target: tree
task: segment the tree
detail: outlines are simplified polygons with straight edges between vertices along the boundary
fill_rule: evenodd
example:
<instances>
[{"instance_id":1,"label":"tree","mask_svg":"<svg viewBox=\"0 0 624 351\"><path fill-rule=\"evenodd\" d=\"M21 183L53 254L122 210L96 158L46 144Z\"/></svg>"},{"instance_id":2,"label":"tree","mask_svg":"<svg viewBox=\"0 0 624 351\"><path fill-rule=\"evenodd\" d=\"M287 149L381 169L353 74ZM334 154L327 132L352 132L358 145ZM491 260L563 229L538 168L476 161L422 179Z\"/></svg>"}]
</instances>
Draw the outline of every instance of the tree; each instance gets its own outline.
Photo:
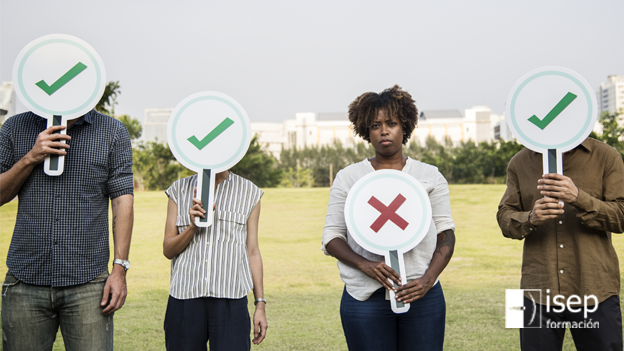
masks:
<instances>
[{"instance_id":1,"label":"tree","mask_svg":"<svg viewBox=\"0 0 624 351\"><path fill-rule=\"evenodd\" d=\"M251 181L259 187L274 187L280 184L282 177L282 170L277 167L277 160L262 148L257 139L257 135L254 135L250 143L249 149L245 155L231 170L233 172Z\"/></svg>"},{"instance_id":2,"label":"tree","mask_svg":"<svg viewBox=\"0 0 624 351\"><path fill-rule=\"evenodd\" d=\"M194 172L187 169L177 162L175 158L166 144L162 144L157 142L151 142L141 143L133 149L133 170L136 185L139 189L152 190L160 190L167 189L175 180L192 175Z\"/></svg>"},{"instance_id":3,"label":"tree","mask_svg":"<svg viewBox=\"0 0 624 351\"><path fill-rule=\"evenodd\" d=\"M109 81L105 88L104 92L100 100L95 107L95 110L105 115L114 116L114 107L117 103L116 100L117 96L121 94L120 89L119 81Z\"/></svg>"},{"instance_id":4,"label":"tree","mask_svg":"<svg viewBox=\"0 0 624 351\"><path fill-rule=\"evenodd\" d=\"M124 124L129 134L131 140L139 139L142 134L142 126L138 120L129 116L125 114L118 117L118 119Z\"/></svg>"},{"instance_id":5,"label":"tree","mask_svg":"<svg viewBox=\"0 0 624 351\"><path fill-rule=\"evenodd\" d=\"M603 133L596 138L600 140L613 147L624 157L624 146L621 139L624 137L624 128L620 124L622 119L621 115L624 113L621 109L620 112L611 114L606 111L601 114L599 121L603 127Z\"/></svg>"}]
</instances>

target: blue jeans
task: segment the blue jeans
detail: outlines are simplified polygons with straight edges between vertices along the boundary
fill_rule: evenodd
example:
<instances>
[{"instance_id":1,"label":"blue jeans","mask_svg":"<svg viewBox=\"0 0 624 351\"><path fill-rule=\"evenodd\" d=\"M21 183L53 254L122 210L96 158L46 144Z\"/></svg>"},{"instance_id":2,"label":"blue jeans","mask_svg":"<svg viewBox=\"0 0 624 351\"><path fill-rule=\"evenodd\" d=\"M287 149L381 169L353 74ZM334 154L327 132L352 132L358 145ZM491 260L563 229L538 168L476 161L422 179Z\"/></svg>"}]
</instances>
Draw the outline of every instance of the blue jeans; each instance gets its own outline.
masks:
<instances>
[{"instance_id":1,"label":"blue jeans","mask_svg":"<svg viewBox=\"0 0 624 351\"><path fill-rule=\"evenodd\" d=\"M27 284L16 279L11 273L7 273L2 289L2 315L3 347L5 351L52 350L59 326L60 326L66 350L113 350L113 315L102 315L103 309L100 305L108 272L104 272L90 282L79 285L64 287L39 286Z\"/></svg>"},{"instance_id":2,"label":"blue jeans","mask_svg":"<svg viewBox=\"0 0 624 351\"><path fill-rule=\"evenodd\" d=\"M349 350L375 351L384 350L443 350L446 308L444 296L440 283L436 283L427 293L424 297L411 303L409 311L401 314L396 314L391 310L390 301L385 299L385 288L380 288L365 301L357 301L344 289L341 302L340 311L343 328Z\"/></svg>"}]
</instances>

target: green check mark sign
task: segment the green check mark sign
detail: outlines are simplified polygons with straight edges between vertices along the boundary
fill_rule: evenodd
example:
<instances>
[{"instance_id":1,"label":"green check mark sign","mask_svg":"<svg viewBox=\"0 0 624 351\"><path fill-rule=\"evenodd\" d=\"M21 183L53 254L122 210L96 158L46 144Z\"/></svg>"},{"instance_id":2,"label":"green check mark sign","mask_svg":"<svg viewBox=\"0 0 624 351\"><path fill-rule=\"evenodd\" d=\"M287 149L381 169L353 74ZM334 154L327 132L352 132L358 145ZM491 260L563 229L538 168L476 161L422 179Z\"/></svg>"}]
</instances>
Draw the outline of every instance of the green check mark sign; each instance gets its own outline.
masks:
<instances>
[{"instance_id":1,"label":"green check mark sign","mask_svg":"<svg viewBox=\"0 0 624 351\"><path fill-rule=\"evenodd\" d=\"M51 95L87 68L87 66L80 62L73 66L73 67L57 80L50 86L43 80L36 83L35 84L45 92L49 95Z\"/></svg>"},{"instance_id":2,"label":"green check mark sign","mask_svg":"<svg viewBox=\"0 0 624 351\"><path fill-rule=\"evenodd\" d=\"M545 128L573 101L576 99L577 95L570 92L568 92L552 109L542 120L535 115L532 116L527 120L532 123L538 127L543 130Z\"/></svg>"},{"instance_id":3,"label":"green check mark sign","mask_svg":"<svg viewBox=\"0 0 624 351\"><path fill-rule=\"evenodd\" d=\"M235 122L229 118L226 118L215 128L207 135L201 140L200 140L194 135L186 139L193 144L197 149L202 150L206 146L213 140L222 133Z\"/></svg>"}]
</instances>

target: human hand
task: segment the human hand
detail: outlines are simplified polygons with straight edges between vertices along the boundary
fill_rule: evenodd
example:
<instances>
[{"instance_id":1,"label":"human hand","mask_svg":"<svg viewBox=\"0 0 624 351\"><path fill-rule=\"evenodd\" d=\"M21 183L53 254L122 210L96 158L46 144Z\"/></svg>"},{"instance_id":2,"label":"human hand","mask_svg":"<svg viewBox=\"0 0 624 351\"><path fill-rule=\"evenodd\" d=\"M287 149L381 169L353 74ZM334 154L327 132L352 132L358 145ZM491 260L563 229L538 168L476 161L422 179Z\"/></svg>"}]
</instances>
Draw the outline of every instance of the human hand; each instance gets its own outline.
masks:
<instances>
[{"instance_id":1,"label":"human hand","mask_svg":"<svg viewBox=\"0 0 624 351\"><path fill-rule=\"evenodd\" d=\"M261 343L266 336L266 332L268 327L268 324L266 319L265 308L265 302L258 302L256 306L256 310L255 310L253 318L254 332L254 337L252 342L257 345Z\"/></svg>"},{"instance_id":2,"label":"human hand","mask_svg":"<svg viewBox=\"0 0 624 351\"><path fill-rule=\"evenodd\" d=\"M126 279L126 272L124 268L118 264L114 264L113 269L105 284L103 295L100 306L105 307L102 312L105 315L110 314L119 309L124 305L127 294ZM108 300L110 296L110 301L106 307Z\"/></svg>"},{"instance_id":3,"label":"human hand","mask_svg":"<svg viewBox=\"0 0 624 351\"><path fill-rule=\"evenodd\" d=\"M396 293L395 297L397 301L402 302L408 304L412 302L425 296L425 295L430 289L435 281L435 279L431 279L425 276L414 280L404 285L400 286L396 289Z\"/></svg>"},{"instance_id":4,"label":"human hand","mask_svg":"<svg viewBox=\"0 0 624 351\"><path fill-rule=\"evenodd\" d=\"M554 173L544 174L543 178L538 180L538 188L542 195L556 198L561 200L566 203L572 203L576 201L578 194L578 189L572 180L566 176Z\"/></svg>"},{"instance_id":5,"label":"human hand","mask_svg":"<svg viewBox=\"0 0 624 351\"><path fill-rule=\"evenodd\" d=\"M557 198L551 197L546 197L539 199L535 202L534 207L529 216L529 220L532 225L537 226L541 225L545 220L557 218L560 215L564 213L563 204L560 204Z\"/></svg>"},{"instance_id":6,"label":"human hand","mask_svg":"<svg viewBox=\"0 0 624 351\"><path fill-rule=\"evenodd\" d=\"M376 280L383 285L382 286L388 290L397 291L388 279L392 280L392 281L398 285L401 285L401 278L395 270L388 266L383 262L375 262L366 260L358 266L361 271L371 278Z\"/></svg>"},{"instance_id":7,"label":"human hand","mask_svg":"<svg viewBox=\"0 0 624 351\"><path fill-rule=\"evenodd\" d=\"M205 218L205 213L207 212L203 209L203 205L201 201L197 196L197 187L194 188L194 193L193 204L189 212L191 223L191 227L197 228L196 224L195 223L195 217L198 217ZM213 210L217 209L216 208L216 203L213 203Z\"/></svg>"},{"instance_id":8,"label":"human hand","mask_svg":"<svg viewBox=\"0 0 624 351\"><path fill-rule=\"evenodd\" d=\"M33 146L26 156L32 163L37 164L41 163L49 154L62 155L66 155L67 153L65 149L69 149L71 147L67 144L62 142L62 140L69 140L72 138L65 134L52 134L55 132L65 129L67 126L52 126L41 132L38 136Z\"/></svg>"}]
</instances>

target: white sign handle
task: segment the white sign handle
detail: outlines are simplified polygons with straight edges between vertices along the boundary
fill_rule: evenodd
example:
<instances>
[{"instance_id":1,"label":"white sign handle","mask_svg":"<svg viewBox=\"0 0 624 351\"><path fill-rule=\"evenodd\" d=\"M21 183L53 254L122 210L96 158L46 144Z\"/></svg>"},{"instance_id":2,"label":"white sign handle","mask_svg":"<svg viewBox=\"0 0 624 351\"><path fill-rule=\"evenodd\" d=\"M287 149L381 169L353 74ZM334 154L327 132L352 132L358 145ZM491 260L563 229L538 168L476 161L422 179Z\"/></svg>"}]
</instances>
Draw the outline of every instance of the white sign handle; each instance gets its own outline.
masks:
<instances>
[{"instance_id":1,"label":"white sign handle","mask_svg":"<svg viewBox=\"0 0 624 351\"><path fill-rule=\"evenodd\" d=\"M401 282L403 282L403 284L407 284L406 272L403 254L395 250L388 252L385 256L385 260L387 265L397 272L401 278ZM393 312L398 314L407 312L410 308L410 304L406 304L402 302L396 300L394 291L390 290L390 299L391 307ZM391 282L395 288L399 286L391 280Z\"/></svg>"},{"instance_id":2,"label":"white sign handle","mask_svg":"<svg viewBox=\"0 0 624 351\"><path fill-rule=\"evenodd\" d=\"M546 153L542 154L543 164L543 174L551 173L555 173L563 175L562 156L562 151L555 149L548 149ZM563 201L559 199L559 203L563 205Z\"/></svg>"},{"instance_id":3,"label":"white sign handle","mask_svg":"<svg viewBox=\"0 0 624 351\"><path fill-rule=\"evenodd\" d=\"M48 155L44 161L44 173L50 176L58 176L62 174L64 170L64 163L65 155ZM55 115L54 114L53 118L47 118L47 128L60 125L65 126L67 125L67 120L61 116ZM66 129L62 129L62 130L54 132L53 134L66 134ZM59 142L66 143L64 139Z\"/></svg>"},{"instance_id":4,"label":"white sign handle","mask_svg":"<svg viewBox=\"0 0 624 351\"><path fill-rule=\"evenodd\" d=\"M210 227L213 223L213 206L214 200L215 178L215 173L210 169L205 169L198 172L197 185L197 189L198 193L197 196L201 201L203 206L202 208L206 211L205 218L195 217L195 224L199 227Z\"/></svg>"}]
</instances>

